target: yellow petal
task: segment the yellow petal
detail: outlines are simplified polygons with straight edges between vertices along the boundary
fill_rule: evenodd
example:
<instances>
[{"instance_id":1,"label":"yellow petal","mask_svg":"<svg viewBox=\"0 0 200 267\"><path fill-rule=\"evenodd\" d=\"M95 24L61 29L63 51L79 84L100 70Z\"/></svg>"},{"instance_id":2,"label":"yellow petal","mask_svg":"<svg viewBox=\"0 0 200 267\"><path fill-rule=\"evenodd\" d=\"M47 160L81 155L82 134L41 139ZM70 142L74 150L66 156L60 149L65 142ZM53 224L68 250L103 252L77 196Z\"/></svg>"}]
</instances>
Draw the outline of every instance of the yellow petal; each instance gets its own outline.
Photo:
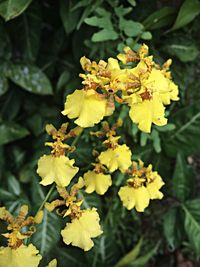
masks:
<instances>
[{"instance_id":1,"label":"yellow petal","mask_svg":"<svg viewBox=\"0 0 200 267\"><path fill-rule=\"evenodd\" d=\"M93 171L87 171L89 172L85 173L83 177L85 182L86 190L84 190L88 193L91 193L95 191L99 194L102 195L108 190L109 186L111 186L112 182L111 177L112 176L101 173L96 173Z\"/></svg>"},{"instance_id":2,"label":"yellow petal","mask_svg":"<svg viewBox=\"0 0 200 267\"><path fill-rule=\"evenodd\" d=\"M117 59L111 58L109 58L108 61L107 68L105 69L110 70L120 70L120 67Z\"/></svg>"},{"instance_id":3,"label":"yellow petal","mask_svg":"<svg viewBox=\"0 0 200 267\"><path fill-rule=\"evenodd\" d=\"M68 95L65 104L65 108L62 114L67 116L71 119L77 118L75 121L76 124L84 128L87 127L92 127L95 125L94 124L98 123L102 120L106 113L106 110L107 100L99 97L95 92L94 90L87 90L89 91L81 90L77 90L72 94Z\"/></svg>"},{"instance_id":4,"label":"yellow petal","mask_svg":"<svg viewBox=\"0 0 200 267\"><path fill-rule=\"evenodd\" d=\"M159 190L164 184L163 180L162 179L157 173L158 172L153 172L154 180L151 182L147 183L147 186L146 186L150 196L150 199L161 199L163 198L163 194Z\"/></svg>"},{"instance_id":5,"label":"yellow petal","mask_svg":"<svg viewBox=\"0 0 200 267\"><path fill-rule=\"evenodd\" d=\"M146 188L144 186L138 187L140 188L135 188L127 186L123 186L125 187L121 187L118 193L120 198L123 203L123 207L124 206L129 210L133 209L135 207L138 212L144 212L144 210L149 204L150 197L148 192Z\"/></svg>"},{"instance_id":6,"label":"yellow petal","mask_svg":"<svg viewBox=\"0 0 200 267\"><path fill-rule=\"evenodd\" d=\"M110 148L100 154L98 158L99 158L99 161L106 166L107 166L110 172L113 172L118 169L122 172L124 172L130 167L131 163L131 152L129 148L129 147L124 144L125 145L119 145L114 149L112 149Z\"/></svg>"},{"instance_id":7,"label":"yellow petal","mask_svg":"<svg viewBox=\"0 0 200 267\"><path fill-rule=\"evenodd\" d=\"M28 246L21 245L19 248L15 249L11 249L10 247L1 247L0 250L0 267L37 267L42 257L38 253L40 252L31 244Z\"/></svg>"},{"instance_id":8,"label":"yellow petal","mask_svg":"<svg viewBox=\"0 0 200 267\"><path fill-rule=\"evenodd\" d=\"M86 251L90 250L93 246L94 244L91 238L93 238L99 236L102 232L99 223L100 218L95 208L91 209L84 210L80 218L78 219L73 219L71 223L67 223L65 228L61 232L62 238L63 236L63 240L67 245L71 244L75 246L82 248L85 252Z\"/></svg>"},{"instance_id":9,"label":"yellow petal","mask_svg":"<svg viewBox=\"0 0 200 267\"><path fill-rule=\"evenodd\" d=\"M78 171L78 167L74 167L73 165L74 163L74 159L70 160L69 158L65 156L55 157L51 155L44 155L39 159L37 172L40 176L42 179L41 184L45 186L53 183L54 181L58 186L62 187L66 187L69 184L71 180L75 175Z\"/></svg>"},{"instance_id":10,"label":"yellow petal","mask_svg":"<svg viewBox=\"0 0 200 267\"><path fill-rule=\"evenodd\" d=\"M151 124L153 123L159 126L163 126L167 123L167 119L163 116L165 116L164 111L165 109L162 103L157 95L154 95L152 100L145 100L139 103L133 104L132 103L131 108L129 112L130 118L131 118L133 122L138 124L138 127L141 131L149 133L151 130Z\"/></svg>"},{"instance_id":11,"label":"yellow petal","mask_svg":"<svg viewBox=\"0 0 200 267\"><path fill-rule=\"evenodd\" d=\"M54 259L50 262L49 263L46 267L57 267L57 261L58 260Z\"/></svg>"}]
</instances>

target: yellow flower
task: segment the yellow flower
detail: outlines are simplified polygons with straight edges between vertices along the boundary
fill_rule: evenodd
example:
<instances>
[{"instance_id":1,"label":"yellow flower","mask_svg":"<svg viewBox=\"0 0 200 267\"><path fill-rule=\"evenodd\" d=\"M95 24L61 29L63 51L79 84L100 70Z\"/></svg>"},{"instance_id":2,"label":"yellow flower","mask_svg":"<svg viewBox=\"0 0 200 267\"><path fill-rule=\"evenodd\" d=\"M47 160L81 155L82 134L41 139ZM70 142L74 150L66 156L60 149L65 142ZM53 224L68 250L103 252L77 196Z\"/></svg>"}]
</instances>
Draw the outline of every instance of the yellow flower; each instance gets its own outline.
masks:
<instances>
[{"instance_id":1,"label":"yellow flower","mask_svg":"<svg viewBox=\"0 0 200 267\"><path fill-rule=\"evenodd\" d=\"M108 168L110 172L113 172L118 169L122 172L124 172L128 169L131 164L131 152L129 148L129 147L124 144L122 145L117 145L116 148L112 149L113 148L108 148L106 151L102 152L101 153L98 158L101 164L104 164Z\"/></svg>"},{"instance_id":2,"label":"yellow flower","mask_svg":"<svg viewBox=\"0 0 200 267\"><path fill-rule=\"evenodd\" d=\"M161 177L156 173L158 172L152 172L151 175L152 179L148 181L146 187L150 196L150 199L162 199L163 197L163 193L158 190L164 185L164 183Z\"/></svg>"},{"instance_id":3,"label":"yellow flower","mask_svg":"<svg viewBox=\"0 0 200 267\"><path fill-rule=\"evenodd\" d=\"M164 117L165 113L164 114L165 109L158 95L154 94L150 100L145 100L141 102L133 104L131 106L129 113L129 115L133 122L138 124L138 128L142 131L149 133L151 131L151 127L152 123L157 124L155 125L161 126L165 125L167 123L167 119Z\"/></svg>"},{"instance_id":4,"label":"yellow flower","mask_svg":"<svg viewBox=\"0 0 200 267\"><path fill-rule=\"evenodd\" d=\"M38 266L41 259L42 258L40 254L37 253L39 252L36 248L36 247L31 244L28 246L21 245L19 248L15 249L11 249L10 247L1 247L0 250L0 267L36 267Z\"/></svg>"},{"instance_id":5,"label":"yellow flower","mask_svg":"<svg viewBox=\"0 0 200 267\"><path fill-rule=\"evenodd\" d=\"M134 207L139 212L143 212L145 208L149 205L150 197L147 188L146 189L143 185L137 188L132 187L128 185L126 186L121 187L118 193L120 198L123 203L123 207L124 206L129 210L133 209Z\"/></svg>"},{"instance_id":6,"label":"yellow flower","mask_svg":"<svg viewBox=\"0 0 200 267\"><path fill-rule=\"evenodd\" d=\"M112 183L111 176L112 175L100 173L96 173L95 171L88 171L88 172L83 175L85 176L83 176L86 188L86 190L84 190L88 193L91 193L95 191L97 192L95 193L102 195L108 190L109 186L111 186Z\"/></svg>"},{"instance_id":7,"label":"yellow flower","mask_svg":"<svg viewBox=\"0 0 200 267\"><path fill-rule=\"evenodd\" d=\"M70 243L74 246L76 246L81 248L85 251L86 251L90 250L93 246L94 244L91 238L93 238L98 236L103 233L102 232L99 223L100 218L95 208L91 209L83 210L81 216L78 218L72 219L71 223L67 223L65 229L61 231L61 234L63 238L63 240L68 246Z\"/></svg>"},{"instance_id":8,"label":"yellow flower","mask_svg":"<svg viewBox=\"0 0 200 267\"><path fill-rule=\"evenodd\" d=\"M71 180L75 175L78 171L78 167L74 167L73 165L74 163L74 159L70 160L69 158L65 156L55 157L52 155L44 155L39 159L37 172L42 179L41 184L45 186L53 183L54 181L58 186L62 187L66 187L69 184Z\"/></svg>"},{"instance_id":9,"label":"yellow flower","mask_svg":"<svg viewBox=\"0 0 200 267\"><path fill-rule=\"evenodd\" d=\"M67 99L66 99L64 111L63 110L61 114L66 115L71 119L77 118L75 121L76 124L84 128L89 127L93 127L94 125L95 124L100 122L106 114L107 100L103 98L99 98L101 97L93 90L75 90L75 92L67 96Z\"/></svg>"},{"instance_id":10,"label":"yellow flower","mask_svg":"<svg viewBox=\"0 0 200 267\"><path fill-rule=\"evenodd\" d=\"M161 97L162 101L165 105L169 105L170 104L170 100L177 101L179 100L178 94L179 94L178 86L172 81L170 80L168 80L168 91L166 92L161 92Z\"/></svg>"}]
</instances>

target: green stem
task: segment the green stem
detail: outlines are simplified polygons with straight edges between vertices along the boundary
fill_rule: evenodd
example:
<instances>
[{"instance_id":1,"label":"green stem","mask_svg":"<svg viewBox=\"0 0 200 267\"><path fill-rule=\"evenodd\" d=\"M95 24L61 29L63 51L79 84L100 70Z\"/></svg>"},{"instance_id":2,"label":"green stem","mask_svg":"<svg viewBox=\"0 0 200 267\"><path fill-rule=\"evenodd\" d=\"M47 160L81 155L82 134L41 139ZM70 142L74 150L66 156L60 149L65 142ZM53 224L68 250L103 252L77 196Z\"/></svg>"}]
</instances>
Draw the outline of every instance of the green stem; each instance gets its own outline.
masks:
<instances>
[{"instance_id":1,"label":"green stem","mask_svg":"<svg viewBox=\"0 0 200 267\"><path fill-rule=\"evenodd\" d=\"M55 187L55 184L53 184L50 188L46 196L45 197L45 198L39 208L37 212L39 212L41 209L42 211L42 209L50 196L53 191Z\"/></svg>"}]
</instances>

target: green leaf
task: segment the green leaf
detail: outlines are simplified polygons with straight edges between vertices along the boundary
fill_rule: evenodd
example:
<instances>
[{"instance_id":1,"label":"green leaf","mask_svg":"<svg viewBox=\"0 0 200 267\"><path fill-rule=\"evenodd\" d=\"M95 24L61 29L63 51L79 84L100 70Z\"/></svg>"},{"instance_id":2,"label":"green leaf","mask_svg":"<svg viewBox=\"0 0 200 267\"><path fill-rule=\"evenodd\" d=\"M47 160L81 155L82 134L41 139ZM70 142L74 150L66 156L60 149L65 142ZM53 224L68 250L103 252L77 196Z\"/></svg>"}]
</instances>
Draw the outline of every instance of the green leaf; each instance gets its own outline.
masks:
<instances>
[{"instance_id":1,"label":"green leaf","mask_svg":"<svg viewBox=\"0 0 200 267\"><path fill-rule=\"evenodd\" d=\"M169 44L164 46L163 49L166 52L173 56L175 56L180 60L183 62L187 62L194 61L197 57L199 55L199 51L197 47L193 42L191 45L183 44Z\"/></svg>"},{"instance_id":2,"label":"green leaf","mask_svg":"<svg viewBox=\"0 0 200 267\"><path fill-rule=\"evenodd\" d=\"M153 256L154 256L158 249L160 242L158 242L149 252L135 260L132 264L129 265L129 267L145 267L148 265L146 265Z\"/></svg>"},{"instance_id":3,"label":"green leaf","mask_svg":"<svg viewBox=\"0 0 200 267\"><path fill-rule=\"evenodd\" d=\"M6 177L8 181L8 184L9 192L17 196L19 196L21 192L20 184L18 180L16 178L12 173L8 173L7 172Z\"/></svg>"},{"instance_id":4,"label":"green leaf","mask_svg":"<svg viewBox=\"0 0 200 267\"><path fill-rule=\"evenodd\" d=\"M164 235L170 248L170 249L174 250L176 246L176 230L177 232L176 226L177 208L171 208L164 216L163 221L163 225Z\"/></svg>"},{"instance_id":5,"label":"green leaf","mask_svg":"<svg viewBox=\"0 0 200 267\"><path fill-rule=\"evenodd\" d=\"M73 10L72 12L73 7L72 5L72 1L66 0L61 0L60 5L60 16L66 33L69 34L75 29L77 25L81 14L81 10L79 9Z\"/></svg>"},{"instance_id":6,"label":"green leaf","mask_svg":"<svg viewBox=\"0 0 200 267\"><path fill-rule=\"evenodd\" d=\"M151 32L147 31L146 30L143 34L142 32L141 38L145 40L151 40L152 39L152 35Z\"/></svg>"},{"instance_id":7,"label":"green leaf","mask_svg":"<svg viewBox=\"0 0 200 267\"><path fill-rule=\"evenodd\" d=\"M44 217L42 223L37 226L37 228L36 232L31 239L31 241L39 250L41 255L47 255L53 247L56 247L58 242L60 238L60 233L61 229L60 218L55 214L44 209Z\"/></svg>"},{"instance_id":8,"label":"green leaf","mask_svg":"<svg viewBox=\"0 0 200 267\"><path fill-rule=\"evenodd\" d=\"M8 89L8 82L6 77L1 73L0 74L0 96L4 94Z\"/></svg>"},{"instance_id":9,"label":"green leaf","mask_svg":"<svg viewBox=\"0 0 200 267\"><path fill-rule=\"evenodd\" d=\"M17 196L12 193L2 188L0 188L0 200L5 201L12 200L16 200Z\"/></svg>"},{"instance_id":10,"label":"green leaf","mask_svg":"<svg viewBox=\"0 0 200 267\"><path fill-rule=\"evenodd\" d=\"M146 18L143 22L144 27L147 29L158 29L166 26L172 23L175 12L175 9L171 7L164 7L156 11Z\"/></svg>"},{"instance_id":11,"label":"green leaf","mask_svg":"<svg viewBox=\"0 0 200 267\"><path fill-rule=\"evenodd\" d=\"M141 34L144 28L142 24L138 22L135 22L131 20L126 20L122 18L120 20L120 29L124 31L125 34L129 37L135 37Z\"/></svg>"},{"instance_id":12,"label":"green leaf","mask_svg":"<svg viewBox=\"0 0 200 267\"><path fill-rule=\"evenodd\" d=\"M113 30L108 29L104 29L98 32L93 34L92 39L93 42L101 42L110 40L114 40L118 39L118 34Z\"/></svg>"},{"instance_id":13,"label":"green leaf","mask_svg":"<svg viewBox=\"0 0 200 267\"><path fill-rule=\"evenodd\" d=\"M95 26L100 28L113 30L113 26L111 20L110 21L110 16L99 18L101 17L94 16L93 17L87 18L83 21L87 24L91 26Z\"/></svg>"},{"instance_id":14,"label":"green leaf","mask_svg":"<svg viewBox=\"0 0 200 267\"><path fill-rule=\"evenodd\" d=\"M127 254L121 259L118 262L114 267L125 267L130 265L128 264L131 264L137 257L141 250L141 247L143 243L143 239L141 238L134 248Z\"/></svg>"},{"instance_id":15,"label":"green leaf","mask_svg":"<svg viewBox=\"0 0 200 267\"><path fill-rule=\"evenodd\" d=\"M12 19L20 15L29 5L32 1L33 0L2 0L0 3L0 15L7 21Z\"/></svg>"},{"instance_id":16,"label":"green leaf","mask_svg":"<svg viewBox=\"0 0 200 267\"><path fill-rule=\"evenodd\" d=\"M28 135L29 134L28 130L18 124L17 124L13 122L7 122L3 123L4 122L0 123L0 145L6 144L12 142L12 141L20 139Z\"/></svg>"},{"instance_id":17,"label":"green leaf","mask_svg":"<svg viewBox=\"0 0 200 267\"><path fill-rule=\"evenodd\" d=\"M40 37L42 21L41 10L41 6L38 2L34 2L26 12L24 12L19 23L16 28L19 32L23 32L24 34L18 36L19 46L20 47L23 54L24 59L27 61L31 62L35 61L36 58L38 54L40 43Z\"/></svg>"},{"instance_id":18,"label":"green leaf","mask_svg":"<svg viewBox=\"0 0 200 267\"><path fill-rule=\"evenodd\" d=\"M176 30L182 27L183 27L192 21L196 16L200 14L200 2L197 0L185 0L180 9L178 15L174 24L171 30Z\"/></svg>"},{"instance_id":19,"label":"green leaf","mask_svg":"<svg viewBox=\"0 0 200 267\"><path fill-rule=\"evenodd\" d=\"M194 173L192 172L190 167L188 167L185 157L179 152L177 155L176 159L176 163L175 170L174 172L172 182L173 180L173 188L174 196L179 200L183 202L184 201L188 198L193 188L194 180Z\"/></svg>"},{"instance_id":20,"label":"green leaf","mask_svg":"<svg viewBox=\"0 0 200 267\"><path fill-rule=\"evenodd\" d=\"M51 95L53 92L53 90L50 82L46 75L37 67L32 65L26 65L21 64L15 65L14 64L10 66L10 68L7 74L10 79L15 83L24 89L32 93L42 95Z\"/></svg>"},{"instance_id":21,"label":"green leaf","mask_svg":"<svg viewBox=\"0 0 200 267\"><path fill-rule=\"evenodd\" d=\"M184 221L185 231L189 240L197 255L199 255L200 253L200 220L199 222L200 216L200 211L199 207L200 203L200 199L196 199L189 202L189 200L186 205L182 205L182 207L185 213L185 219Z\"/></svg>"},{"instance_id":22,"label":"green leaf","mask_svg":"<svg viewBox=\"0 0 200 267\"><path fill-rule=\"evenodd\" d=\"M199 154L200 150L200 144L199 140L200 132L200 101L198 101L190 105L185 107L176 112L175 114L171 116L171 122L175 124L177 128L173 131L171 131L167 139L165 136L165 141L163 144L165 148L168 155L175 156L177 153L177 148L179 148L180 147L182 152L186 155L197 154Z\"/></svg>"}]
</instances>

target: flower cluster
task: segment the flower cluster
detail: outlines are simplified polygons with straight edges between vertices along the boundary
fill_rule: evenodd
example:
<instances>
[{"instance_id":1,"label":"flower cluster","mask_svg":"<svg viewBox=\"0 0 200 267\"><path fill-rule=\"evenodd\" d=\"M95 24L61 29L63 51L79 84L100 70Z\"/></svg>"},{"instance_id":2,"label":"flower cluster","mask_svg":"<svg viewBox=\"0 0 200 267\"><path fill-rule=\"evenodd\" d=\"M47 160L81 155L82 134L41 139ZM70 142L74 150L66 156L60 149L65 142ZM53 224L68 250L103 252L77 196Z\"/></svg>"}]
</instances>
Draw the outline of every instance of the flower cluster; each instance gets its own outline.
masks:
<instances>
[{"instance_id":1,"label":"flower cluster","mask_svg":"<svg viewBox=\"0 0 200 267\"><path fill-rule=\"evenodd\" d=\"M8 223L8 233L3 234L8 240L8 247L0 247L0 258L1 266L22 267L28 262L30 267L37 267L41 259L39 252L32 244L26 246L23 241L30 237L34 231L33 225L41 222L43 215L42 209L44 205L50 213L56 209L63 218L67 217L66 227L60 232L64 243L73 245L87 251L94 247L93 238L97 237L102 234L99 215L96 208L92 207L86 209L82 208L85 199L79 197L83 191L89 194L95 192L100 195L104 195L112 184L112 174L116 171L123 173L124 177L128 176L127 184L120 188L118 194L124 206L129 210L134 208L139 212L143 212L152 199L162 199L163 195L159 190L165 184L157 172L152 170L152 165L145 167L141 160L137 163L132 161L132 151L122 139L117 130L123 125L120 119L111 127L107 121L101 122L102 128L98 131L89 133L97 138L101 145L100 149L93 151L95 159L90 168L78 176L79 168L69 154L75 151L75 146L84 128L92 127L102 121L104 117L111 116L115 109L116 101L120 105L126 105L130 106L129 115L133 122L138 124L139 130L150 133L152 123L162 126L168 122L165 116L165 105L170 104L171 100L178 100L178 88L172 80L169 68L172 60L167 61L162 67L155 63L152 56L148 56L148 47L144 44L137 53L126 47L123 52L115 58L109 58L107 62L101 60L97 63L82 56L80 62L85 73L79 75L83 80L83 88L67 96L65 107L62 114L67 115L69 119L77 119L73 122L79 125L71 130L69 123L63 123L58 131L51 123L46 126L47 133L52 137L53 141L44 143L51 148L51 152L40 157L38 164L37 172L41 179L40 184L44 186L52 185L44 201L35 217L28 216L28 206L22 206L18 216L14 218L4 207L0 209L0 218ZM46 201L56 185L58 197L50 203ZM57 267L57 260L52 260L47 267Z\"/></svg>"},{"instance_id":2,"label":"flower cluster","mask_svg":"<svg viewBox=\"0 0 200 267\"><path fill-rule=\"evenodd\" d=\"M138 165L136 162L133 162L131 169L127 171L127 173L130 177L127 181L127 185L120 188L119 192L118 193L120 198L123 203L124 206L129 210L133 209L135 207L138 212L143 212L145 208L149 205L150 200L157 199L162 199L163 195L159 190L165 184L160 176L156 171L152 171L152 167L151 163L148 167L144 167L144 163L140 160Z\"/></svg>"},{"instance_id":3,"label":"flower cluster","mask_svg":"<svg viewBox=\"0 0 200 267\"><path fill-rule=\"evenodd\" d=\"M178 100L178 88L172 80L169 68L171 64L171 60L169 60L161 66L155 63L152 56L148 56L148 46L142 45L137 54L128 47L124 48L124 54L120 54L116 58L109 58L107 62L100 60L98 64L94 61L91 61L85 57L81 57L81 65L86 74L79 74L83 81L83 88L67 96L64 109L62 114L67 116L71 119L76 119L75 123L83 128L87 127L91 127L100 122L106 116L111 116L115 109L115 102L128 105L130 108L129 115L133 122L138 124L139 130L146 132L150 132L152 123L161 126L165 125L168 121L165 117L165 105L169 105L171 100Z\"/></svg>"}]
</instances>

